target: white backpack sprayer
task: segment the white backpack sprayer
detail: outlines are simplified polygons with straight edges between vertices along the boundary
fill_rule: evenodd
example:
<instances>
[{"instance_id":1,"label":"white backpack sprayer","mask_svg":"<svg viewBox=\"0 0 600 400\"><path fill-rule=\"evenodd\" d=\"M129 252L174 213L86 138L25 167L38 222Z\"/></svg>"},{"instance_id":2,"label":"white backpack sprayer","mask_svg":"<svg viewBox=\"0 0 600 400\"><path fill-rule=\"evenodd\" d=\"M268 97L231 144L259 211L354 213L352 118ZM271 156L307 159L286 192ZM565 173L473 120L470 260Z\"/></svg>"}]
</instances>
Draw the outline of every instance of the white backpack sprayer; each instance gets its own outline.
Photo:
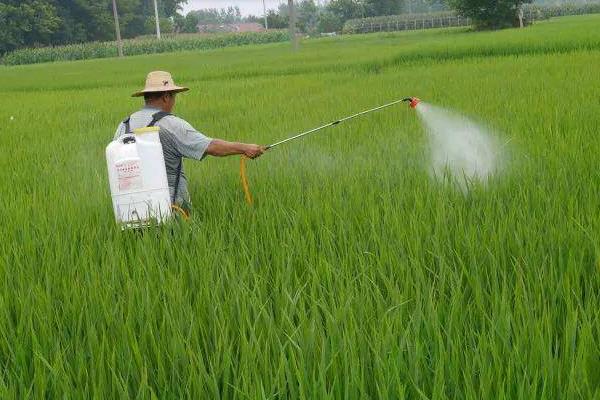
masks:
<instances>
[{"instance_id":1,"label":"white backpack sprayer","mask_svg":"<svg viewBox=\"0 0 600 400\"><path fill-rule=\"evenodd\" d=\"M116 221L124 229L145 227L155 224L160 224L171 218L173 200L170 196L162 145L159 136L160 128L155 125L160 119L169 114L157 113L148 127L136 129L131 132L129 126L129 119L125 121L126 133L109 144L106 149L106 155L112 200Z\"/></svg>"}]
</instances>

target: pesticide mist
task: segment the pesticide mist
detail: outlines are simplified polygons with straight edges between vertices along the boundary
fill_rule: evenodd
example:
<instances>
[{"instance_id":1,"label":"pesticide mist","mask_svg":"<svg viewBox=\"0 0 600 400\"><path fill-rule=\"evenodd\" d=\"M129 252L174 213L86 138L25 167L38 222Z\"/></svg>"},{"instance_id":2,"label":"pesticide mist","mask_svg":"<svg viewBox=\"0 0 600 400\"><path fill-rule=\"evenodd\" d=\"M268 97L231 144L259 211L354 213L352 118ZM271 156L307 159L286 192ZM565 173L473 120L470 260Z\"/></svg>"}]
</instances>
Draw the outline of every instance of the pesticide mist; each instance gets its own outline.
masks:
<instances>
[{"instance_id":1,"label":"pesticide mist","mask_svg":"<svg viewBox=\"0 0 600 400\"><path fill-rule=\"evenodd\" d=\"M500 170L500 147L495 137L484 128L465 117L426 103L420 103L416 109L428 132L431 156L431 172L434 177L440 179L450 179L463 190L467 190L469 183L479 182L486 183L493 174Z\"/></svg>"}]
</instances>

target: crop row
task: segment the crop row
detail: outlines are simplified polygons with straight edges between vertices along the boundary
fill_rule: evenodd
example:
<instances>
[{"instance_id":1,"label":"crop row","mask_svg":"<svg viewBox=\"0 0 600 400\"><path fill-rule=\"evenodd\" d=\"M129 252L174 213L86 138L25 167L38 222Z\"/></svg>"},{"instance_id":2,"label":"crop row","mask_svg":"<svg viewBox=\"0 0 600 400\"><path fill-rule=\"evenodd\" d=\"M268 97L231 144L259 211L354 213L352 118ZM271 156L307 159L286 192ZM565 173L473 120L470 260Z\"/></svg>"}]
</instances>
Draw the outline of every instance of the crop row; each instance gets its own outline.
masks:
<instances>
[{"instance_id":1,"label":"crop row","mask_svg":"<svg viewBox=\"0 0 600 400\"><path fill-rule=\"evenodd\" d=\"M281 42L290 39L286 30L274 30L269 32L259 33L243 33L216 35L199 35L165 38L161 40L151 39L130 39L123 42L124 55L138 55L193 50L204 50L235 46ZM20 49L5 55L1 61L6 65L17 65L50 62L114 57L118 56L117 43L113 42L94 42L53 47Z\"/></svg>"}]
</instances>

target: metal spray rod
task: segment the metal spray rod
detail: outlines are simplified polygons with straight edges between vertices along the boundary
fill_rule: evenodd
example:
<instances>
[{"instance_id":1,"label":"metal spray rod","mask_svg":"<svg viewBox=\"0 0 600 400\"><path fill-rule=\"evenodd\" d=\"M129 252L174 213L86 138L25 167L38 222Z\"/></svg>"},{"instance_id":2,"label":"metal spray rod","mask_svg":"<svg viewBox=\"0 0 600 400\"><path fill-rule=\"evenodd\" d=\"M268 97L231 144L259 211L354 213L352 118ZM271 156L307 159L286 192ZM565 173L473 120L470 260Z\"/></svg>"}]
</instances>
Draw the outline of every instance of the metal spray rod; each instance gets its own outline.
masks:
<instances>
[{"instance_id":1,"label":"metal spray rod","mask_svg":"<svg viewBox=\"0 0 600 400\"><path fill-rule=\"evenodd\" d=\"M403 99L392 102L378 107L355 114L330 123L310 130L289 138L275 143L268 146L265 148L268 150L280 145L303 137L308 135L319 131L339 124L352 119L395 105L402 102L410 102L410 106L414 109L420 100L414 97L409 97Z\"/></svg>"}]
</instances>

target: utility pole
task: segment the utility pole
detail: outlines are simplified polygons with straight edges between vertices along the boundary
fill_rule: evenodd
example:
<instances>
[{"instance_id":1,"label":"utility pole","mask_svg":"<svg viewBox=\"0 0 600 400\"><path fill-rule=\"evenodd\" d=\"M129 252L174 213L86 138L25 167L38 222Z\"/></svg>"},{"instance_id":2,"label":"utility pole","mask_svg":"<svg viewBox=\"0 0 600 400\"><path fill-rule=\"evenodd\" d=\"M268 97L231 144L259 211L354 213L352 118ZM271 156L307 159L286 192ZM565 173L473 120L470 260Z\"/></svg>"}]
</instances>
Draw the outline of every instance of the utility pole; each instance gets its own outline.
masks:
<instances>
[{"instance_id":1,"label":"utility pole","mask_svg":"<svg viewBox=\"0 0 600 400\"><path fill-rule=\"evenodd\" d=\"M518 16L520 28L523 28L524 26L524 17L523 4L521 4L518 8Z\"/></svg>"},{"instance_id":2,"label":"utility pole","mask_svg":"<svg viewBox=\"0 0 600 400\"><path fill-rule=\"evenodd\" d=\"M267 15L266 4L265 0L263 0L264 19L265 21L265 28L268 32L268 20Z\"/></svg>"},{"instance_id":3,"label":"utility pole","mask_svg":"<svg viewBox=\"0 0 600 400\"><path fill-rule=\"evenodd\" d=\"M118 53L119 57L123 57L123 45L120 32L119 22L117 9L116 0L112 0L113 9L115 24L116 32L116 36L118 49Z\"/></svg>"},{"instance_id":4,"label":"utility pole","mask_svg":"<svg viewBox=\"0 0 600 400\"><path fill-rule=\"evenodd\" d=\"M156 31L157 39L160 40L161 38L160 27L160 23L158 13L157 0L154 0L154 7L156 23Z\"/></svg>"},{"instance_id":5,"label":"utility pole","mask_svg":"<svg viewBox=\"0 0 600 400\"><path fill-rule=\"evenodd\" d=\"M293 47L294 50L298 50L298 39L296 33L296 12L293 0L288 0L289 22L289 33L292 41Z\"/></svg>"}]
</instances>

